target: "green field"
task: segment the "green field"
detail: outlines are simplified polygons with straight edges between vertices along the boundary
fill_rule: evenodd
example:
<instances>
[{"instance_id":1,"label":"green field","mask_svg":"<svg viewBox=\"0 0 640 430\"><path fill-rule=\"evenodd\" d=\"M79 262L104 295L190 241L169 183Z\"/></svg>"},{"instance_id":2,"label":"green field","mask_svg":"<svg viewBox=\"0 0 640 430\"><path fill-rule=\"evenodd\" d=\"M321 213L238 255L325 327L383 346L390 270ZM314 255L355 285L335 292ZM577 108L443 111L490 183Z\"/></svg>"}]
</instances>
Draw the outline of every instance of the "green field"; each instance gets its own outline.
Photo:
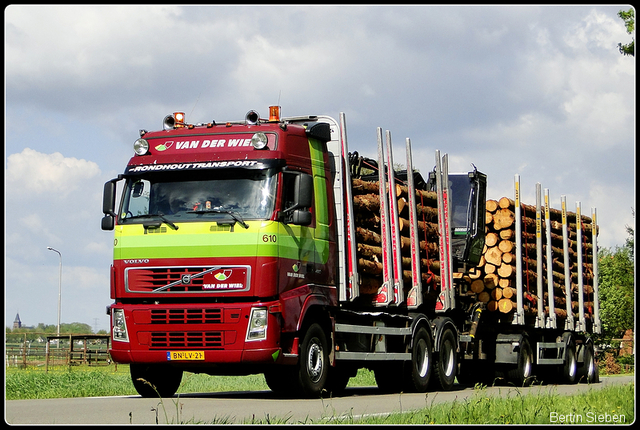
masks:
<instances>
[{"instance_id":1,"label":"green field","mask_svg":"<svg viewBox=\"0 0 640 430\"><path fill-rule=\"evenodd\" d=\"M591 389L586 393L573 396L549 395L520 395L507 399L493 397L487 394L486 389L478 387L470 399L450 403L438 404L430 403L430 392L425 395L425 406L422 410L364 418L326 416L321 421L307 422L306 424L459 424L541 424L560 423L597 424L632 423L634 419L634 383L604 388ZM6 389L6 400L129 395L137 394L130 380L128 365L119 365L116 371L115 366L101 367L61 367L45 372L41 369L6 369L5 385ZM269 390L262 375L237 376L213 376L185 373L179 393ZM357 376L351 379L349 387L375 385L373 373L361 369ZM177 398L163 400L170 422L190 424L194 422L184 422L179 415L173 416ZM250 422L257 424L279 423L298 424L285 417L275 417L268 420L258 420ZM222 417L214 422L201 424L241 424Z\"/></svg>"},{"instance_id":2,"label":"green field","mask_svg":"<svg viewBox=\"0 0 640 430\"><path fill-rule=\"evenodd\" d=\"M6 400L109 396L124 395L138 395L130 379L129 365L118 365L116 371L115 366L96 367L80 366L62 366L51 369L47 372L39 368L30 368L24 369L6 368ZM206 392L249 391L269 390L263 375L233 376L211 376L204 374L196 374L185 372L182 382L177 394ZM372 372L361 370L358 375L350 380L349 386L374 386L375 382Z\"/></svg>"}]
</instances>

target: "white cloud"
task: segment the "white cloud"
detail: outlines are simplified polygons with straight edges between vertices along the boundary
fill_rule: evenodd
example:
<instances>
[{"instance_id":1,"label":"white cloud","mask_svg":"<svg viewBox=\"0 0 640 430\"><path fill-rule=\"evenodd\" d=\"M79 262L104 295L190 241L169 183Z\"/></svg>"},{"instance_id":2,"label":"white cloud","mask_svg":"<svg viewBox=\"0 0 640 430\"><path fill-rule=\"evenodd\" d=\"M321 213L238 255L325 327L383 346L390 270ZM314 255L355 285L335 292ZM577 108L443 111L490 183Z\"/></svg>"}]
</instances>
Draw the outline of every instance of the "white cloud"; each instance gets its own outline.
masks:
<instances>
[{"instance_id":1,"label":"white cloud","mask_svg":"<svg viewBox=\"0 0 640 430\"><path fill-rule=\"evenodd\" d=\"M134 70L142 70L152 64L152 55L161 49L175 50L184 45L183 41L171 37L168 33L154 45L143 46L148 41L153 28L171 29L176 25L179 9L171 7L101 6L94 7L76 6L9 6L6 11L7 27L6 61L13 75L22 77L18 84L37 83L40 72L45 70L52 80L63 84L83 87L94 85L102 80L118 77L124 86L134 80L139 83L141 77L128 73ZM44 80L42 85L52 81Z\"/></svg>"},{"instance_id":2,"label":"white cloud","mask_svg":"<svg viewBox=\"0 0 640 430\"><path fill-rule=\"evenodd\" d=\"M60 153L44 154L26 147L21 153L10 154L7 160L6 181L8 196L23 196L27 193L32 193L34 198L54 194L63 198L76 191L85 185L85 180L94 178L100 175L100 169L97 163L71 157L65 157Z\"/></svg>"},{"instance_id":3,"label":"white cloud","mask_svg":"<svg viewBox=\"0 0 640 430\"><path fill-rule=\"evenodd\" d=\"M6 264L12 268L6 279L5 295L6 305L11 304L5 310L7 320L13 320L14 312L19 312L22 321L25 325L34 326L40 323L56 325L59 284L60 280L59 275L58 256L52 253L50 264L34 265L33 259L27 262L20 260L7 259ZM109 272L100 268L73 265L64 253L63 260L61 291L61 323L82 322L94 326L94 319L98 319L98 329L108 329L108 318L105 314L105 307L111 302L109 298Z\"/></svg>"},{"instance_id":4,"label":"white cloud","mask_svg":"<svg viewBox=\"0 0 640 430\"><path fill-rule=\"evenodd\" d=\"M113 249L111 245L111 241L103 241L105 240L99 242L95 241L90 241L83 247L84 251L93 255L101 255L107 258L112 258L113 254Z\"/></svg>"},{"instance_id":5,"label":"white cloud","mask_svg":"<svg viewBox=\"0 0 640 430\"><path fill-rule=\"evenodd\" d=\"M109 286L109 270L96 270L96 268L84 266L73 266L71 267L65 268L65 275L68 279L73 280L72 284L74 285L71 290L73 293L88 293L92 292L96 294L104 296L104 289ZM108 303L108 297L103 300Z\"/></svg>"},{"instance_id":6,"label":"white cloud","mask_svg":"<svg viewBox=\"0 0 640 430\"><path fill-rule=\"evenodd\" d=\"M628 236L626 229L627 225L635 229L635 220L633 215L637 208L634 200L630 200L626 190L618 186L614 186L593 182L589 188L589 201L598 202L597 209L598 224L600 225L600 232L598 236L598 240L601 246L612 247L616 245L622 246ZM583 207L583 211L591 213L591 207ZM602 223L606 220L606 224Z\"/></svg>"},{"instance_id":7,"label":"white cloud","mask_svg":"<svg viewBox=\"0 0 640 430\"><path fill-rule=\"evenodd\" d=\"M594 9L590 13L579 22L572 25L568 30L564 37L564 41L569 47L579 51L594 49L598 48L607 50L616 47L619 42L625 38L626 32L621 20L615 20L610 16Z\"/></svg>"}]
</instances>

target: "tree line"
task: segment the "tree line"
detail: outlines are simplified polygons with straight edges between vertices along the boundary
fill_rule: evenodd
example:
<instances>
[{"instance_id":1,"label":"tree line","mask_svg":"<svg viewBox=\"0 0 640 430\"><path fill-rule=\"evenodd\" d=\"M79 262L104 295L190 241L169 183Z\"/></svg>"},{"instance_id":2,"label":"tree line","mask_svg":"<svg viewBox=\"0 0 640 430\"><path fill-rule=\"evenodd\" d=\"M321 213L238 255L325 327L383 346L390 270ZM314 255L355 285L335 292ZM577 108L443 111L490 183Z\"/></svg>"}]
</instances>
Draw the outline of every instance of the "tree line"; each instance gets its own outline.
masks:
<instances>
[{"instance_id":1,"label":"tree line","mask_svg":"<svg viewBox=\"0 0 640 430\"><path fill-rule=\"evenodd\" d=\"M599 270L599 284L600 314L603 331L601 338L606 343L612 343L612 339L620 339L627 329L634 329L635 306L634 302L635 298L634 283L634 231L631 227L627 226L628 237L624 245L612 248L603 248L598 252Z\"/></svg>"},{"instance_id":2,"label":"tree line","mask_svg":"<svg viewBox=\"0 0 640 430\"><path fill-rule=\"evenodd\" d=\"M36 342L49 336L57 334L57 325L49 325L40 323L35 327L25 327L13 329L8 327L6 329L5 337L7 342L14 341L24 341L26 336L26 340L32 342ZM94 332L89 324L77 322L71 323L60 323L60 335L72 334L108 334L107 330L100 330L95 333Z\"/></svg>"}]
</instances>

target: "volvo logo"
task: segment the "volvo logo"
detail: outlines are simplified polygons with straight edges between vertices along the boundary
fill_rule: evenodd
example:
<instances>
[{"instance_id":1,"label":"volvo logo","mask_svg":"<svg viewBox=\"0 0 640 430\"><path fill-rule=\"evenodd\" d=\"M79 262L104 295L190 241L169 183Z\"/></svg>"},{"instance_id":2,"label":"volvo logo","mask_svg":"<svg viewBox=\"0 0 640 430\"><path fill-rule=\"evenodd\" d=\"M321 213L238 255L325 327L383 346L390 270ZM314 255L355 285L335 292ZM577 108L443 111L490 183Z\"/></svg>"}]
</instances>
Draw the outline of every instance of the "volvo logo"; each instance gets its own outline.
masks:
<instances>
[{"instance_id":1,"label":"volvo logo","mask_svg":"<svg viewBox=\"0 0 640 430\"><path fill-rule=\"evenodd\" d=\"M122 261L125 264L147 264L149 263L149 259L126 259Z\"/></svg>"},{"instance_id":2,"label":"volvo logo","mask_svg":"<svg viewBox=\"0 0 640 430\"><path fill-rule=\"evenodd\" d=\"M182 284L190 284L191 280L191 275L185 274L186 275L182 275L181 280Z\"/></svg>"}]
</instances>

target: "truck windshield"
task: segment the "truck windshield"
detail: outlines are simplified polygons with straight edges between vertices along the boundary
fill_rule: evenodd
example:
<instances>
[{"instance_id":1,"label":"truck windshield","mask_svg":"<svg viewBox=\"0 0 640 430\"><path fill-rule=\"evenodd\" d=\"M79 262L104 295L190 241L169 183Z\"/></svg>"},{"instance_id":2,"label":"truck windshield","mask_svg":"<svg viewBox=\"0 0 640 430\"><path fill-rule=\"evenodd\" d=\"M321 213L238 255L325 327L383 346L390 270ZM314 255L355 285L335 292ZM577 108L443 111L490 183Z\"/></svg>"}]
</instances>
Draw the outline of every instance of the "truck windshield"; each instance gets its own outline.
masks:
<instances>
[{"instance_id":1,"label":"truck windshield","mask_svg":"<svg viewBox=\"0 0 640 430\"><path fill-rule=\"evenodd\" d=\"M243 224L245 220L262 220L271 218L274 210L276 187L275 169L258 170L242 169L227 169L208 172L164 172L129 178L125 186L120 214L120 224L142 222L147 218L157 217L175 222L214 220L222 219L236 221Z\"/></svg>"}]
</instances>

